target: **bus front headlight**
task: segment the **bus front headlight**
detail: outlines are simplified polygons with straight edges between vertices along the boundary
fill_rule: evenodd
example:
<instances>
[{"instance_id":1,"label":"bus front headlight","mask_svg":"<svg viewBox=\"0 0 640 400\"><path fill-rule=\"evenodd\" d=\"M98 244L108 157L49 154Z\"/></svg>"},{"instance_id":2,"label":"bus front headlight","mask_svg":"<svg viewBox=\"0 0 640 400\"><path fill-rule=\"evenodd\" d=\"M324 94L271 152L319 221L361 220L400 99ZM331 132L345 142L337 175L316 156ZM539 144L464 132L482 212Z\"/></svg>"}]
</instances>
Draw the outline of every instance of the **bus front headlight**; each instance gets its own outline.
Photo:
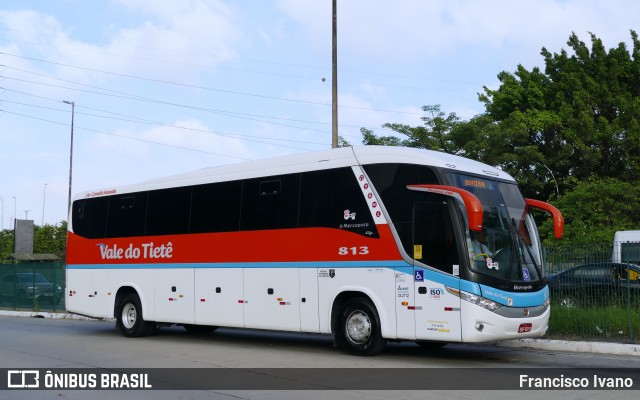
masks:
<instances>
[{"instance_id":1,"label":"bus front headlight","mask_svg":"<svg viewBox=\"0 0 640 400\"><path fill-rule=\"evenodd\" d=\"M447 287L446 286L446 290L450 293L464 300L476 305L480 306L490 311L494 312L503 306L502 305L486 298L453 288Z\"/></svg>"}]
</instances>

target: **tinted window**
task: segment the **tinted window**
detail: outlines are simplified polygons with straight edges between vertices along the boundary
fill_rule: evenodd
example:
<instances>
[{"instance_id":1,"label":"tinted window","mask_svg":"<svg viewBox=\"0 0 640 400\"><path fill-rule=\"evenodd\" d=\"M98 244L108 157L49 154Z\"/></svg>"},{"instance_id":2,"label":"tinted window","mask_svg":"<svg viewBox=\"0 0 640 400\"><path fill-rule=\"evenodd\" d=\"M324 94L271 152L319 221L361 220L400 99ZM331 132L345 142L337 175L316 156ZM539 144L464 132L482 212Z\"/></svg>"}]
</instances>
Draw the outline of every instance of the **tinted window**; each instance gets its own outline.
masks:
<instances>
[{"instance_id":1,"label":"tinted window","mask_svg":"<svg viewBox=\"0 0 640 400\"><path fill-rule=\"evenodd\" d=\"M146 211L147 205L147 192L142 193L137 193L125 194L111 197L109 202L107 228L107 237L121 237L140 236L144 235Z\"/></svg>"},{"instance_id":2,"label":"tinted window","mask_svg":"<svg viewBox=\"0 0 640 400\"><path fill-rule=\"evenodd\" d=\"M190 232L197 233L235 231L239 229L242 182L237 181L235 182L225 182L194 186L193 191Z\"/></svg>"},{"instance_id":3,"label":"tinted window","mask_svg":"<svg viewBox=\"0 0 640 400\"><path fill-rule=\"evenodd\" d=\"M365 199L351 168L342 168L330 170L309 172L302 174L300 216L300 227L325 227L346 230L371 237L378 237L378 233Z\"/></svg>"},{"instance_id":4,"label":"tinted window","mask_svg":"<svg viewBox=\"0 0 640 400\"><path fill-rule=\"evenodd\" d=\"M415 203L413 207L413 245L409 248L403 243L406 252L415 259L449 274L453 273L453 265L460 265L460 261L458 248L455 236L455 230L451 219L450 208L446 203L440 202L438 203Z\"/></svg>"},{"instance_id":5,"label":"tinted window","mask_svg":"<svg viewBox=\"0 0 640 400\"><path fill-rule=\"evenodd\" d=\"M414 204L419 202L432 201L436 202L442 200L441 196L428 193L409 190L405 186L415 184L435 184L439 183L434 171L429 167L407 164L375 164L363 166L387 210L405 249L412 249L412 216ZM411 255L412 251L406 252Z\"/></svg>"},{"instance_id":6,"label":"tinted window","mask_svg":"<svg viewBox=\"0 0 640 400\"><path fill-rule=\"evenodd\" d=\"M99 197L95 198L78 200L73 203L72 212L72 223L74 233L85 238L104 238L107 219L107 213L109 201L109 197Z\"/></svg>"},{"instance_id":7,"label":"tinted window","mask_svg":"<svg viewBox=\"0 0 640 400\"><path fill-rule=\"evenodd\" d=\"M291 174L265 178L249 179L244 182L242 199L241 220L241 230L253 230L272 229L297 228L300 178L300 174Z\"/></svg>"},{"instance_id":8,"label":"tinted window","mask_svg":"<svg viewBox=\"0 0 640 400\"><path fill-rule=\"evenodd\" d=\"M183 234L188 232L189 222L189 215L191 199L191 187L179 187L169 189L150 191L148 197L146 235L158 235Z\"/></svg>"}]
</instances>

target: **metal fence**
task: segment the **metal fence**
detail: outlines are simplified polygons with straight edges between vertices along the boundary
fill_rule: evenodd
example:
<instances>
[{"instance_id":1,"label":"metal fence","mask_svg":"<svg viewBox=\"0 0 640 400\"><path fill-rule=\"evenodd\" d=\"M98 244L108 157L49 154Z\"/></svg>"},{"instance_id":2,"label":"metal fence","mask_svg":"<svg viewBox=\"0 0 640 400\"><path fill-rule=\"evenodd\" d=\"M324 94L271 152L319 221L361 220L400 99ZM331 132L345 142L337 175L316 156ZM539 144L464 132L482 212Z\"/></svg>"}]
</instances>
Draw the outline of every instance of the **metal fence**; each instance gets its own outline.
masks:
<instances>
[{"instance_id":1,"label":"metal fence","mask_svg":"<svg viewBox=\"0 0 640 400\"><path fill-rule=\"evenodd\" d=\"M28 263L0 264L0 308L29 311L64 311L65 266L63 262L43 262L41 263Z\"/></svg>"},{"instance_id":2,"label":"metal fence","mask_svg":"<svg viewBox=\"0 0 640 400\"><path fill-rule=\"evenodd\" d=\"M611 340L621 342L637 342L640 335L640 267L634 263L612 263L612 243L602 244L594 244L545 248L546 272L550 288L552 309L548 335L552 338ZM47 311L64 311L65 267L62 262L41 263L0 264L0 308L18 310Z\"/></svg>"},{"instance_id":3,"label":"metal fence","mask_svg":"<svg viewBox=\"0 0 640 400\"><path fill-rule=\"evenodd\" d=\"M633 262L612 262L613 248L612 243L596 243L592 244L546 248L546 266L551 298L552 309L549 331L550 337L560 337L586 339L601 339L626 342L636 342L640 334L640 267Z\"/></svg>"}]
</instances>

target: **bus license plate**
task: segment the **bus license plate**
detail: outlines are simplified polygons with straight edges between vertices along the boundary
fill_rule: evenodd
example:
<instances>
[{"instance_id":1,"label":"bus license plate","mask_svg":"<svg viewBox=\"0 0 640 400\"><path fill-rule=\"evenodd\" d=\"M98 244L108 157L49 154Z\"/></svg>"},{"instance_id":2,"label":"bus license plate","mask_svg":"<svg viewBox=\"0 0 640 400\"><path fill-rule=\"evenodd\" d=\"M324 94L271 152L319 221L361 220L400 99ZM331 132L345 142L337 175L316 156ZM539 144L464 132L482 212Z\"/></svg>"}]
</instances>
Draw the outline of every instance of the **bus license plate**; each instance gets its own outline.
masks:
<instances>
[{"instance_id":1,"label":"bus license plate","mask_svg":"<svg viewBox=\"0 0 640 400\"><path fill-rule=\"evenodd\" d=\"M530 323L523 323L519 325L518 333L523 333L530 332L532 329L532 324Z\"/></svg>"}]
</instances>

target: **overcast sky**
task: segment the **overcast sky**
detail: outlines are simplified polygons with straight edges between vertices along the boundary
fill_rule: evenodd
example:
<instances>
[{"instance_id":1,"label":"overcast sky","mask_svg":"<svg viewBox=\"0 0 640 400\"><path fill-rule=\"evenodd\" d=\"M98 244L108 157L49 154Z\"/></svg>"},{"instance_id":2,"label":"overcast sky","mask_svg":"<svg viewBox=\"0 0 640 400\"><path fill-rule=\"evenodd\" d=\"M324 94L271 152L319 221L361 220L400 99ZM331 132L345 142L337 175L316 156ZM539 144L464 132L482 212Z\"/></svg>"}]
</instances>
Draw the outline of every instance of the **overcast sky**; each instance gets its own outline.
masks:
<instances>
[{"instance_id":1,"label":"overcast sky","mask_svg":"<svg viewBox=\"0 0 640 400\"><path fill-rule=\"evenodd\" d=\"M75 102L73 178L73 193L137 182L216 165L331 148L331 0L264 0L242 1L218 0L0 0L0 200L2 207L1 228L12 228L14 216L52 224L66 220L72 106L63 102ZM360 127L366 127L380 134L390 134L380 126L387 122L419 125L422 106L440 104L443 111L467 119L485 110L477 98L484 85L496 89L498 72L544 65L539 50L562 51L572 31L587 43L592 31L610 48L630 40L630 29L639 30L640 2L580 0L491 1L487 0L338 0L339 133L353 144L361 144Z\"/></svg>"}]
</instances>

